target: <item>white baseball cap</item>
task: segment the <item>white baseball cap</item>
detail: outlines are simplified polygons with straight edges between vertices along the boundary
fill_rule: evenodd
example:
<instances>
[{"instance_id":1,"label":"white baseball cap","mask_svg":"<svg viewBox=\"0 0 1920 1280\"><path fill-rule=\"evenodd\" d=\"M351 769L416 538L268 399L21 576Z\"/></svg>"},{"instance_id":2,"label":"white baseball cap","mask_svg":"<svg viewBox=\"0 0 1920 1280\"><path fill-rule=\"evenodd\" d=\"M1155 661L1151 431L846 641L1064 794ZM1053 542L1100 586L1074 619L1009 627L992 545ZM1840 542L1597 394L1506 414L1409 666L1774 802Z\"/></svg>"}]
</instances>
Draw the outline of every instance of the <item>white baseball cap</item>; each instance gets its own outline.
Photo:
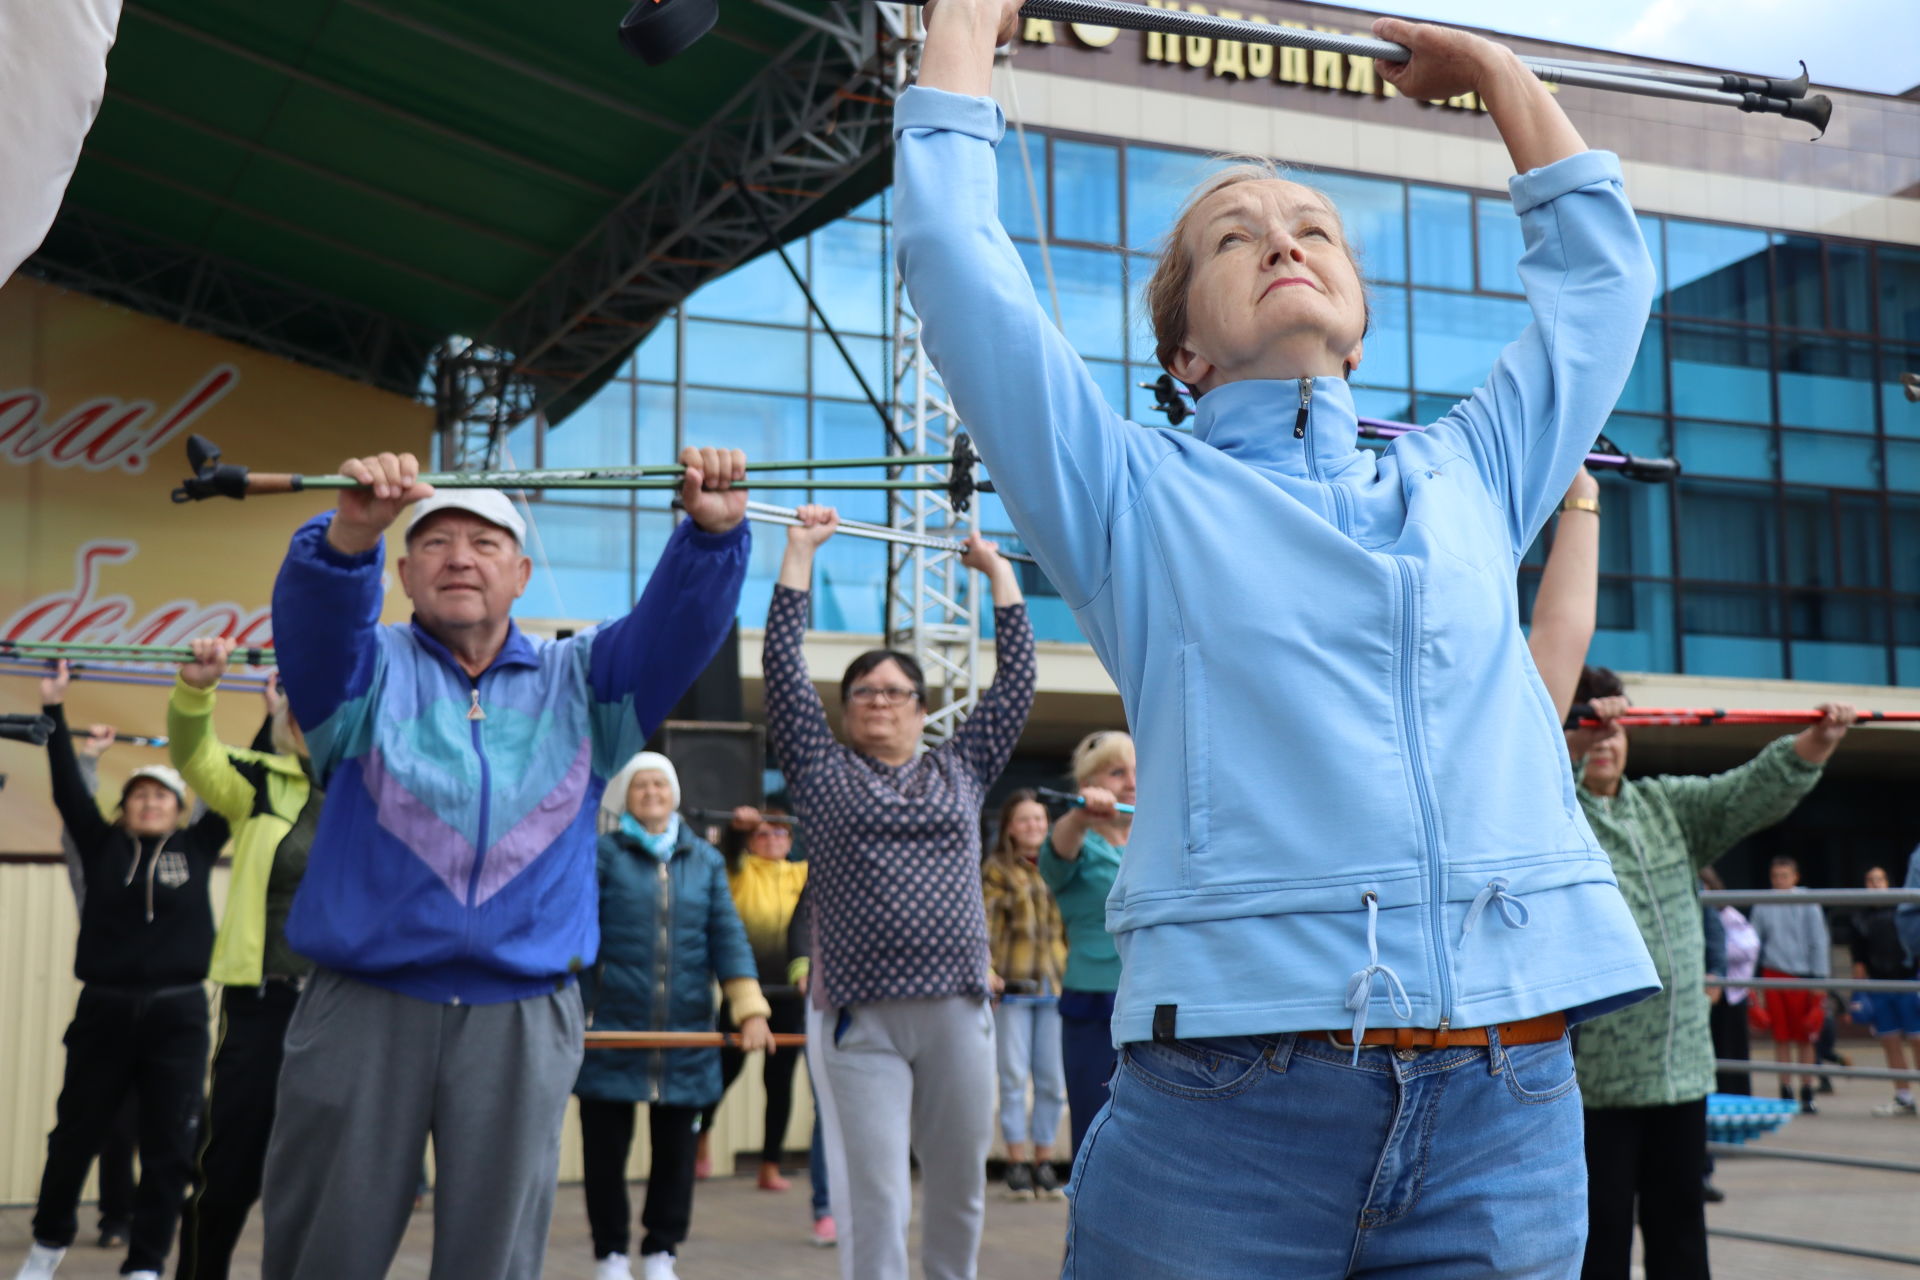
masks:
<instances>
[{"instance_id":1,"label":"white baseball cap","mask_svg":"<svg viewBox=\"0 0 1920 1280\"><path fill-rule=\"evenodd\" d=\"M525 521L511 500L501 491L489 488L440 489L432 496L415 504L407 529L407 539L411 539L413 530L428 516L443 510L457 510L464 511L510 532L523 547L527 541Z\"/></svg>"},{"instance_id":2,"label":"white baseball cap","mask_svg":"<svg viewBox=\"0 0 1920 1280\"><path fill-rule=\"evenodd\" d=\"M186 786L180 774L169 766L155 764L140 767L131 773L122 791L122 800L137 780L145 779L160 783L174 793L182 807L187 803Z\"/></svg>"}]
</instances>

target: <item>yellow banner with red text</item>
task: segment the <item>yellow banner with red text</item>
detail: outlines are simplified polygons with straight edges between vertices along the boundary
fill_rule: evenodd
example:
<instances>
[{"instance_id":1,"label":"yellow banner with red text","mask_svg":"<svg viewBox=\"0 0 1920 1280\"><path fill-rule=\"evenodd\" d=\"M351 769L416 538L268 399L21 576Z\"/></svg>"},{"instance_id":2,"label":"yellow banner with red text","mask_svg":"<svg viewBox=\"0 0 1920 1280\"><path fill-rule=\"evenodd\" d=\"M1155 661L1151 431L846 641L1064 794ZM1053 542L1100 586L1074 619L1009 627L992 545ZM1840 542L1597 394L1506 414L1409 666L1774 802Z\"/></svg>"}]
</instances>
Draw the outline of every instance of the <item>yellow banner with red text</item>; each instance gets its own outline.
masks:
<instances>
[{"instance_id":1,"label":"yellow banner with red text","mask_svg":"<svg viewBox=\"0 0 1920 1280\"><path fill-rule=\"evenodd\" d=\"M344 458L384 450L426 452L433 422L430 407L323 372L17 276L0 289L0 548L0 639L177 644L202 635L232 635L246 645L270 646L272 581L293 529L330 503L325 493L174 505L169 494L188 472L186 441L196 432L220 444L227 461L270 471L332 473ZM43 750L1 740L0 852L49 852L59 848ZM67 694L67 718L76 726L106 722L129 734L164 735L167 685L114 682L104 670L98 679L75 679ZM245 746L261 723L260 697L235 690L222 699L217 721L223 740ZM164 750L116 744L101 759L101 795L116 796L123 778L140 765L165 762ZM0 660L0 712L29 713L40 707L39 685L16 662ZM393 592L388 614L405 617L405 598Z\"/></svg>"}]
</instances>

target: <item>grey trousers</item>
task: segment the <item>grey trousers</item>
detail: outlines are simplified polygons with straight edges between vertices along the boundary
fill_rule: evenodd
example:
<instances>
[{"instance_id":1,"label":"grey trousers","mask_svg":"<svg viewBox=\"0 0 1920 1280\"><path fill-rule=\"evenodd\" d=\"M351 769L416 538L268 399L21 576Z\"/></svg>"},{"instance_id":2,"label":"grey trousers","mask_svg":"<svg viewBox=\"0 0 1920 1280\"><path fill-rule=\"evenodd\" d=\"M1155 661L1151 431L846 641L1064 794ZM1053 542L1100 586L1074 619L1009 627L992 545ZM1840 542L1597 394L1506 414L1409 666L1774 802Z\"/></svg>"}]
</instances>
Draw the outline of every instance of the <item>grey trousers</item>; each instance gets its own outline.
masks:
<instances>
[{"instance_id":1,"label":"grey trousers","mask_svg":"<svg viewBox=\"0 0 1920 1280\"><path fill-rule=\"evenodd\" d=\"M428 1138L433 1137L437 1175L431 1280L523 1280L541 1275L554 1198L564 1109L582 1059L583 1014L577 984L550 995L493 1005L437 1005L320 970L303 993L288 1029L262 1195L264 1225L263 1280L382 1280L407 1226Z\"/></svg>"},{"instance_id":2,"label":"grey trousers","mask_svg":"<svg viewBox=\"0 0 1920 1280\"><path fill-rule=\"evenodd\" d=\"M840 1139L829 1144L829 1178L843 1280L907 1280L907 1230L912 1206L909 1149L920 1162L922 1181L922 1269L924 1280L974 1280L985 1205L985 1162L991 1145L996 1073L993 1018L986 1001L953 998L879 1002L842 1011L808 1010L809 1064L817 1076L824 1127Z\"/></svg>"}]
</instances>

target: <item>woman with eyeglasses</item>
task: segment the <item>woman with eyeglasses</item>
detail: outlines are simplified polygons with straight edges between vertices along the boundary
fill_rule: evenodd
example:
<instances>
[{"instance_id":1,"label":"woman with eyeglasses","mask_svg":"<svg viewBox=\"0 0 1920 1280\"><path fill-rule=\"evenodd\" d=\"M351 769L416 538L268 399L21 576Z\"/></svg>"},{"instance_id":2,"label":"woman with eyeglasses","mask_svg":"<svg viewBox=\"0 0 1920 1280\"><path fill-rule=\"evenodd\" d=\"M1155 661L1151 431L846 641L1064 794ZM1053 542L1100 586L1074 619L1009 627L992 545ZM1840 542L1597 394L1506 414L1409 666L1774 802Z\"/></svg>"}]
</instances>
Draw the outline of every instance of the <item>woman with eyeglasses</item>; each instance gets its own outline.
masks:
<instances>
[{"instance_id":1,"label":"woman with eyeglasses","mask_svg":"<svg viewBox=\"0 0 1920 1280\"><path fill-rule=\"evenodd\" d=\"M1036 682L1032 634L1015 573L992 542L971 537L962 563L987 576L995 609L996 674L965 721L939 747L920 749L927 716L925 679L911 654L871 650L850 663L841 681L842 739L837 741L802 654L813 559L839 521L832 507L802 506L788 540L768 619L763 662L767 720L775 752L808 841L816 973L808 1013L809 1048L827 1125L840 1131L847 1175L834 1167L831 1182L844 1278L887 1280L907 1274L907 1230L911 1207L909 1148L922 1166L922 1268L927 1280L973 1277L985 1202L985 1162L991 1140L996 1071L978 821L986 792L1004 768L1024 725Z\"/></svg>"},{"instance_id":2,"label":"woman with eyeglasses","mask_svg":"<svg viewBox=\"0 0 1920 1280\"><path fill-rule=\"evenodd\" d=\"M790 861L794 834L784 809L739 806L721 840L731 896L752 948L763 991L791 985L788 937L795 910L807 879L807 863ZM768 1052L764 1062L765 1119L758 1185L761 1190L780 1193L790 1188L779 1167L791 1110L795 1069L802 1053L797 1046ZM747 1055L730 1045L721 1049L722 1096L703 1113L695 1177L706 1178L712 1172L709 1140L718 1107L743 1067ZM769 996L771 1030L776 1033L798 1033L803 1030L804 1002L799 996ZM734 1030L723 1014L721 1031Z\"/></svg>"}]
</instances>

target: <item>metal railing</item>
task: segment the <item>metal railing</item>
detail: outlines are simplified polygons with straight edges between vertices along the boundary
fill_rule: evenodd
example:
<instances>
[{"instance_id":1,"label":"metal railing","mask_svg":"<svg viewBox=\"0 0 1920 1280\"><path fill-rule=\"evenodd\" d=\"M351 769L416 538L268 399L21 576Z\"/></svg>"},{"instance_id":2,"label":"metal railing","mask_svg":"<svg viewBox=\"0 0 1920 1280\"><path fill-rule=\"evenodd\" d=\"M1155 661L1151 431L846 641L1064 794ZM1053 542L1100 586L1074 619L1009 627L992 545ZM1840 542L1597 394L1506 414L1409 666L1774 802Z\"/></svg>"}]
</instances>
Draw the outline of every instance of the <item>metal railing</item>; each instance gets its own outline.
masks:
<instances>
[{"instance_id":1,"label":"metal railing","mask_svg":"<svg viewBox=\"0 0 1920 1280\"><path fill-rule=\"evenodd\" d=\"M1920 904L1920 889L1895 888L1877 889L1853 889L1731 890L1702 890L1698 896L1705 906L1740 906L1771 903L1808 904L1824 906L1871 907Z\"/></svg>"}]
</instances>

